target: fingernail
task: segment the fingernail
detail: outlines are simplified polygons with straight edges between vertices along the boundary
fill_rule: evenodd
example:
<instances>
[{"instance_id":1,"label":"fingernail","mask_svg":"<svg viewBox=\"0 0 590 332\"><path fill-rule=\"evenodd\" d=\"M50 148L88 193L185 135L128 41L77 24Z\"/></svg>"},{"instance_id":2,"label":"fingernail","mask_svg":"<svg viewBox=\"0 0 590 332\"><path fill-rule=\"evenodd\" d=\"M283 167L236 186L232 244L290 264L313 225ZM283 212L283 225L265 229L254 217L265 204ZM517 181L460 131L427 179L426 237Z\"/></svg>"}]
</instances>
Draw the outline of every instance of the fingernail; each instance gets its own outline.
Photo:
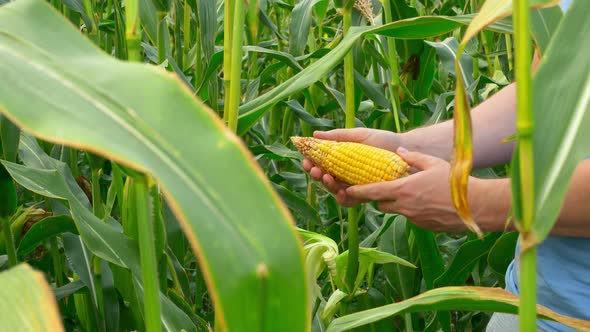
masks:
<instances>
[{"instance_id":1,"label":"fingernail","mask_svg":"<svg viewBox=\"0 0 590 332\"><path fill-rule=\"evenodd\" d=\"M409 152L406 148L402 147L399 147L397 150L398 153L403 155L408 153Z\"/></svg>"}]
</instances>

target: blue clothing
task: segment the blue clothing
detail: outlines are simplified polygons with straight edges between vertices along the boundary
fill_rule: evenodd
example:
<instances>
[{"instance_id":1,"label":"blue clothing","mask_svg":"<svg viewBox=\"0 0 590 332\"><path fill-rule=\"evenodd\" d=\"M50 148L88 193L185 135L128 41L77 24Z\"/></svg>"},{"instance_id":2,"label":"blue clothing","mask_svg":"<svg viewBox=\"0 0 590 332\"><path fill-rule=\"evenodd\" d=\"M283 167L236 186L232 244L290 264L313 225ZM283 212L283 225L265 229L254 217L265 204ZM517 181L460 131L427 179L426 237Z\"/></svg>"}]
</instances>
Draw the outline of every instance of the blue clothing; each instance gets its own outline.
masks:
<instances>
[{"instance_id":1,"label":"blue clothing","mask_svg":"<svg viewBox=\"0 0 590 332\"><path fill-rule=\"evenodd\" d=\"M564 12L568 9L571 3L571 0L562 0L560 4L561 7Z\"/></svg>"},{"instance_id":2,"label":"blue clothing","mask_svg":"<svg viewBox=\"0 0 590 332\"><path fill-rule=\"evenodd\" d=\"M542 305L558 313L579 319L590 320L590 260L587 256L590 252L590 239L586 238L563 237L559 236L548 236L537 248L537 302ZM518 265L515 258L510 265L506 274L506 290L515 294L519 294L519 276ZM547 332L562 331L575 331L559 323L546 320L538 320L537 326ZM518 257L519 247L517 246L515 257Z\"/></svg>"},{"instance_id":3,"label":"blue clothing","mask_svg":"<svg viewBox=\"0 0 590 332\"><path fill-rule=\"evenodd\" d=\"M590 252L590 239L586 238L563 237L559 236L548 236L537 248L537 302L542 305L558 313L579 319L590 320L590 260L587 256ZM515 294L519 294L519 275L518 264L515 259L511 262L506 273L506 290ZM575 331L559 323L546 320L537 320L538 327L548 332ZM560 5L564 11L569 7L571 0L563 0ZM515 256L518 257L519 247L517 246Z\"/></svg>"}]
</instances>

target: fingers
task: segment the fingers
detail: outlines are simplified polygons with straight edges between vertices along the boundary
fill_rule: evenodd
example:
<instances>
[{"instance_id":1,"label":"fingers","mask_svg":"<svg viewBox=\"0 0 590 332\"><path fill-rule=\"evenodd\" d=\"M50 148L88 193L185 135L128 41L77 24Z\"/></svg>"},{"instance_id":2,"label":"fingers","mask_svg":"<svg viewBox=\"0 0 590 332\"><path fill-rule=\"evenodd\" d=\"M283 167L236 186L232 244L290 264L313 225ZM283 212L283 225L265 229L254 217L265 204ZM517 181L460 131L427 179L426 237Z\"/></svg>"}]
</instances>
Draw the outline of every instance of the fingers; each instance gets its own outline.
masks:
<instances>
[{"instance_id":1,"label":"fingers","mask_svg":"<svg viewBox=\"0 0 590 332\"><path fill-rule=\"evenodd\" d=\"M322 178L322 181L324 185L329 191L333 193L337 193L338 191L343 190L349 187L349 185L338 180L334 179L334 177L329 174L324 174Z\"/></svg>"},{"instance_id":2,"label":"fingers","mask_svg":"<svg viewBox=\"0 0 590 332\"><path fill-rule=\"evenodd\" d=\"M309 173L310 173L311 177L316 180L320 180L322 178L323 174L322 170L314 165L310 160L306 159L304 159L302 163L302 165L305 171Z\"/></svg>"},{"instance_id":3,"label":"fingers","mask_svg":"<svg viewBox=\"0 0 590 332\"><path fill-rule=\"evenodd\" d=\"M396 198L392 196L394 196L397 189L404 179L397 179L399 180L385 182L381 182L369 184L352 186L346 189L346 194L354 199L362 201L372 201L393 200Z\"/></svg>"},{"instance_id":4,"label":"fingers","mask_svg":"<svg viewBox=\"0 0 590 332\"><path fill-rule=\"evenodd\" d=\"M320 180L322 178L323 174L323 173L320 168L314 166L314 167L311 168L310 173L311 177L316 180Z\"/></svg>"},{"instance_id":5,"label":"fingers","mask_svg":"<svg viewBox=\"0 0 590 332\"><path fill-rule=\"evenodd\" d=\"M352 128L350 129L336 129L328 131L314 131L313 136L316 138L330 140L338 141L359 142L366 140L369 135L369 131L364 128Z\"/></svg>"},{"instance_id":6,"label":"fingers","mask_svg":"<svg viewBox=\"0 0 590 332\"><path fill-rule=\"evenodd\" d=\"M323 174L323 173L320 168L316 167L310 160L306 159L304 159L302 163L303 167L306 172L310 173L311 177L316 180L320 180L322 178Z\"/></svg>"},{"instance_id":7,"label":"fingers","mask_svg":"<svg viewBox=\"0 0 590 332\"><path fill-rule=\"evenodd\" d=\"M400 213L399 210L399 203L395 203L398 201L392 200L388 200L384 201L378 201L377 203L377 207L380 211L388 213Z\"/></svg>"},{"instance_id":8,"label":"fingers","mask_svg":"<svg viewBox=\"0 0 590 332\"><path fill-rule=\"evenodd\" d=\"M424 170L436 167L442 163L446 163L445 161L436 157L429 155L413 151L409 151L403 147L399 147L396 152L411 166L419 170Z\"/></svg>"},{"instance_id":9,"label":"fingers","mask_svg":"<svg viewBox=\"0 0 590 332\"><path fill-rule=\"evenodd\" d=\"M335 196L336 200L341 206L348 207L352 207L362 203L368 202L366 201L357 199L346 194L346 190L344 189L340 189L342 190L337 191Z\"/></svg>"},{"instance_id":10,"label":"fingers","mask_svg":"<svg viewBox=\"0 0 590 332\"><path fill-rule=\"evenodd\" d=\"M310 170L310 175L316 180L321 180L323 184L326 189L334 194L336 199L339 204L345 207L351 207L359 204L365 202L352 197L351 197L346 194L346 189L350 186L343 182L337 180L329 174L325 174L317 167L312 167Z\"/></svg>"}]
</instances>

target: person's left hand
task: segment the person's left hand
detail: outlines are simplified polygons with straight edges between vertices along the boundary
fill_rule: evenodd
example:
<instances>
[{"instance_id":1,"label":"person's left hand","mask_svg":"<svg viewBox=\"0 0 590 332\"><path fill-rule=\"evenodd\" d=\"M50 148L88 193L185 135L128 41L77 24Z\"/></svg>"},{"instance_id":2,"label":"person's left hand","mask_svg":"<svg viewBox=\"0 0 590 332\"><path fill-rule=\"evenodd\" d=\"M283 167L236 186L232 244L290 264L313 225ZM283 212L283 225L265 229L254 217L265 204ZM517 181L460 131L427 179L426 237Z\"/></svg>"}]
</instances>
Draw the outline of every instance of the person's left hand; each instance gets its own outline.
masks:
<instances>
[{"instance_id":1,"label":"person's left hand","mask_svg":"<svg viewBox=\"0 0 590 332\"><path fill-rule=\"evenodd\" d=\"M407 217L419 227L433 231L457 232L467 230L457 214L452 202L449 183L450 164L446 161L435 157L417 152L410 152L403 148L399 148L397 152L407 163L418 171L406 177L397 180L363 185L357 185L346 188L339 198L343 202L349 202L351 206L360 202L377 201L378 209L384 212L401 214Z\"/></svg>"}]
</instances>

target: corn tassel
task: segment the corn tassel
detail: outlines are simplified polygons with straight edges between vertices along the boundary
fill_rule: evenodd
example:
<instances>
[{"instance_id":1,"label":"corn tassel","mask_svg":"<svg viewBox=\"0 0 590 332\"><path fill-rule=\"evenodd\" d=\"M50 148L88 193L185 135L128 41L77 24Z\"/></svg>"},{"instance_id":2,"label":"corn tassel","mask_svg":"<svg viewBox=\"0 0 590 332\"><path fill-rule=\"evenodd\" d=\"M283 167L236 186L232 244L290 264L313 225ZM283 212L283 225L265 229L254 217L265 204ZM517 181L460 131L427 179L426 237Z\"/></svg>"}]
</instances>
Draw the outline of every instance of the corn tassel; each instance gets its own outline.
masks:
<instances>
[{"instance_id":1,"label":"corn tassel","mask_svg":"<svg viewBox=\"0 0 590 332\"><path fill-rule=\"evenodd\" d=\"M371 26L375 25L373 14L373 6L371 0L356 0L353 6L353 8L357 10L360 14L368 20Z\"/></svg>"}]
</instances>

